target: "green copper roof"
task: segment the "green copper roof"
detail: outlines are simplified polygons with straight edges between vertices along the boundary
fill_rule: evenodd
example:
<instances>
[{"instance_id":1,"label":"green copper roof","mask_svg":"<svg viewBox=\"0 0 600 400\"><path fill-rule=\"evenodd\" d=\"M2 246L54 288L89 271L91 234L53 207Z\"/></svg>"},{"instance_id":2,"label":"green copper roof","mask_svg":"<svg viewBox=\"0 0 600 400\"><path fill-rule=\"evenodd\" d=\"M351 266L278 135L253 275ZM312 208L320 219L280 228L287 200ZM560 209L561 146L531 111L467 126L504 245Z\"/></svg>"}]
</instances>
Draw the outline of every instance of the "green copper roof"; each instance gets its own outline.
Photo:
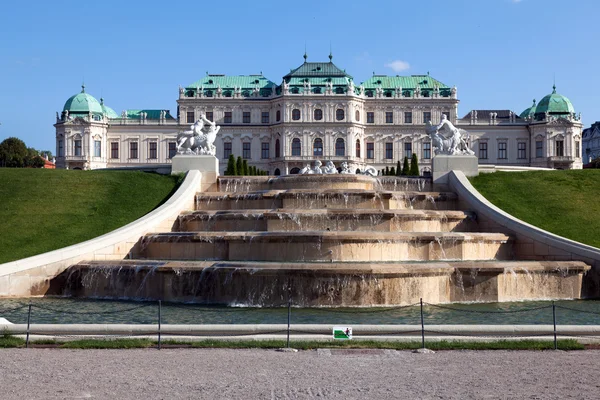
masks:
<instances>
[{"instance_id":1,"label":"green copper roof","mask_svg":"<svg viewBox=\"0 0 600 400\"><path fill-rule=\"evenodd\" d=\"M552 114L574 114L575 112L574 108L571 103L569 99L561 95L556 93L556 88L557 87L553 86L553 92L543 98L538 104L535 111L536 116L539 115L545 114L546 112Z\"/></svg>"},{"instance_id":2,"label":"green copper roof","mask_svg":"<svg viewBox=\"0 0 600 400\"><path fill-rule=\"evenodd\" d=\"M166 111L166 119L174 119L170 114L169 110L165 110L137 109L129 109L131 110L126 110L128 119L141 119L141 113L143 112L147 114L145 119L159 120L161 111Z\"/></svg>"},{"instance_id":3,"label":"green copper roof","mask_svg":"<svg viewBox=\"0 0 600 400\"><path fill-rule=\"evenodd\" d=\"M299 77L346 77L352 80L352 77L343 70L342 70L330 61L331 62L306 62L283 77L287 82L290 78Z\"/></svg>"},{"instance_id":4,"label":"green copper roof","mask_svg":"<svg viewBox=\"0 0 600 400\"><path fill-rule=\"evenodd\" d=\"M527 117L536 113L536 101L534 98L533 102L532 106L531 106L523 111L519 116L521 118L527 118Z\"/></svg>"},{"instance_id":5,"label":"green copper roof","mask_svg":"<svg viewBox=\"0 0 600 400\"><path fill-rule=\"evenodd\" d=\"M70 114L77 113L83 113L87 114L91 112L97 114L103 114L104 112L100 103L92 96L86 93L85 92L85 85L82 85L82 91L79 93L70 97L66 102L63 108L63 111L69 111Z\"/></svg>"},{"instance_id":6,"label":"green copper roof","mask_svg":"<svg viewBox=\"0 0 600 400\"><path fill-rule=\"evenodd\" d=\"M362 84L367 89L375 89L379 87L383 89L394 89L400 87L403 89L414 89L418 87L422 89L432 89L436 86L440 89L450 89L450 87L435 79L428 75L394 76L378 75L374 75Z\"/></svg>"},{"instance_id":7,"label":"green copper roof","mask_svg":"<svg viewBox=\"0 0 600 400\"><path fill-rule=\"evenodd\" d=\"M224 90L238 88L240 87L247 90L253 90L257 85L259 89L270 88L276 84L262 75L249 75L229 76L217 74L208 74L203 78L187 86L186 89L194 89L204 87L205 91L207 89L215 90L219 87Z\"/></svg>"},{"instance_id":8,"label":"green copper roof","mask_svg":"<svg viewBox=\"0 0 600 400\"><path fill-rule=\"evenodd\" d=\"M119 118L118 114L111 108L105 105L104 102L103 98L100 99L100 104L102 108L104 114L110 119L115 118Z\"/></svg>"}]
</instances>

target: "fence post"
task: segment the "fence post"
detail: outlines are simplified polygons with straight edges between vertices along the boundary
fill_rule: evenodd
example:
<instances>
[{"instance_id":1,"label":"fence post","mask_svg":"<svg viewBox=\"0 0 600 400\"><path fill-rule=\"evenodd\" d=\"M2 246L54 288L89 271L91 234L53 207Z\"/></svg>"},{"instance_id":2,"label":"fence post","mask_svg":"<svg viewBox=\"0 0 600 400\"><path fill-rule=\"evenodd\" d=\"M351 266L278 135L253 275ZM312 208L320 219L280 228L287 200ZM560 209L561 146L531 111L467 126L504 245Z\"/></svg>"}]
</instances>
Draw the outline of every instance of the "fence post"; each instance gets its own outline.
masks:
<instances>
[{"instance_id":1,"label":"fence post","mask_svg":"<svg viewBox=\"0 0 600 400\"><path fill-rule=\"evenodd\" d=\"M32 307L31 302L28 307L27 327L26 336L26 347L27 349L29 344L30 328L30 320Z\"/></svg>"},{"instance_id":2,"label":"fence post","mask_svg":"<svg viewBox=\"0 0 600 400\"><path fill-rule=\"evenodd\" d=\"M162 349L161 348L161 300L158 300L158 350Z\"/></svg>"},{"instance_id":3,"label":"fence post","mask_svg":"<svg viewBox=\"0 0 600 400\"><path fill-rule=\"evenodd\" d=\"M291 314L291 300L288 296L288 309L287 328L287 348L291 347L290 346L290 332Z\"/></svg>"},{"instance_id":4,"label":"fence post","mask_svg":"<svg viewBox=\"0 0 600 400\"><path fill-rule=\"evenodd\" d=\"M420 309L421 327L422 345L423 350L425 347L424 325L423 302L421 297L420 302Z\"/></svg>"},{"instance_id":5,"label":"fence post","mask_svg":"<svg viewBox=\"0 0 600 400\"><path fill-rule=\"evenodd\" d=\"M557 339L556 320L555 303L556 302L552 301L553 323L554 343L554 349L557 350L558 348L557 343Z\"/></svg>"}]
</instances>

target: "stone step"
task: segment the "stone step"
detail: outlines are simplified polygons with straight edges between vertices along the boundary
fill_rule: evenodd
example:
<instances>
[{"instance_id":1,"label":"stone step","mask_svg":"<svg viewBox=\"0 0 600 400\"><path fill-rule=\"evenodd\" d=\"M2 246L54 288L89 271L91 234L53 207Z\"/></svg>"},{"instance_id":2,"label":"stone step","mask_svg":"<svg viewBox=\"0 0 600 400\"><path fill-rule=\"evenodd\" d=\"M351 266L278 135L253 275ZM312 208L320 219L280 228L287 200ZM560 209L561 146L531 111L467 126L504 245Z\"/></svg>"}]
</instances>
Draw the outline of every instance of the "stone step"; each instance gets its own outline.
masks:
<instances>
[{"instance_id":1,"label":"stone step","mask_svg":"<svg viewBox=\"0 0 600 400\"><path fill-rule=\"evenodd\" d=\"M469 232L478 230L473 213L460 211L404 210L350 209L334 209L328 208L315 210L285 209L263 210L205 210L186 213L179 216L175 231L372 231L395 232L447 232L454 231Z\"/></svg>"},{"instance_id":2,"label":"stone step","mask_svg":"<svg viewBox=\"0 0 600 400\"><path fill-rule=\"evenodd\" d=\"M140 258L169 260L210 260L297 261L372 261L370 262L449 260L505 260L511 258L512 240L504 234L490 233L474 233L446 232L442 233L420 232L374 232L295 231L291 232L178 232L150 234L142 238L140 249Z\"/></svg>"},{"instance_id":3,"label":"stone step","mask_svg":"<svg viewBox=\"0 0 600 400\"><path fill-rule=\"evenodd\" d=\"M404 263L398 262L385 263L357 262L338 263L300 262L294 263L238 261L185 261L121 260L84 262L72 266L53 280L49 294L74 297L159 300L177 302L272 306L286 306L289 299L294 306L355 306L416 304L421 298L428 303L444 303L458 301L508 301L545 298L560 299L580 297L582 275L591 268L587 264L575 261L473 261Z\"/></svg>"},{"instance_id":4,"label":"stone step","mask_svg":"<svg viewBox=\"0 0 600 400\"><path fill-rule=\"evenodd\" d=\"M276 177L270 176L247 176L243 177L229 176L218 177L218 190L224 192L243 192L261 190L311 189L321 187L335 189L391 190L396 191L423 191L432 190L432 182L430 178L384 177L373 177L364 175L344 174L334 174L330 175L320 174L312 174L308 175L289 175Z\"/></svg>"},{"instance_id":5,"label":"stone step","mask_svg":"<svg viewBox=\"0 0 600 400\"><path fill-rule=\"evenodd\" d=\"M452 192L415 192L411 191L403 192L364 190L344 190L330 189L326 190L306 189L295 189L293 190L277 190L227 193L223 192L204 192L196 194L196 210L266 209L319 209L323 208L374 209L415 209L438 210L452 210L457 208L457 195Z\"/></svg>"}]
</instances>

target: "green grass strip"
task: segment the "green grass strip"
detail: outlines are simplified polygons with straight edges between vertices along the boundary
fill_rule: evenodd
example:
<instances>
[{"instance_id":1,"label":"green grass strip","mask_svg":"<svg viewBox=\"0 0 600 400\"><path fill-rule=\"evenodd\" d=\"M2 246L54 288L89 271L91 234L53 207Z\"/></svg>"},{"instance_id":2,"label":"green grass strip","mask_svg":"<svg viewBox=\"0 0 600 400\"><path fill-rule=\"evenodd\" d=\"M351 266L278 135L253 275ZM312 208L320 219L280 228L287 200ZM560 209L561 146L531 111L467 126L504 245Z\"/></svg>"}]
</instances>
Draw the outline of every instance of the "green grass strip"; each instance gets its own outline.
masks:
<instances>
[{"instance_id":1,"label":"green grass strip","mask_svg":"<svg viewBox=\"0 0 600 400\"><path fill-rule=\"evenodd\" d=\"M60 348L75 349L123 349L146 348L156 345L156 342L148 339L84 339L66 342L60 344Z\"/></svg>"}]
</instances>

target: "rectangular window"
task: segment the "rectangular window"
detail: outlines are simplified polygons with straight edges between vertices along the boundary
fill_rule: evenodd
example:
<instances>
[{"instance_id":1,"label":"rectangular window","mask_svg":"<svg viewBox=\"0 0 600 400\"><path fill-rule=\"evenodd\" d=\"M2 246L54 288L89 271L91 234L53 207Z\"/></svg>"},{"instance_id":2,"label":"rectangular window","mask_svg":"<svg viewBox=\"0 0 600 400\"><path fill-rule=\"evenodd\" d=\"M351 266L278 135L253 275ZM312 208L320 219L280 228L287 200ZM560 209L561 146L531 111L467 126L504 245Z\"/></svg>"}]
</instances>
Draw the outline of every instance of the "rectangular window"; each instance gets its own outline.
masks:
<instances>
[{"instance_id":1,"label":"rectangular window","mask_svg":"<svg viewBox=\"0 0 600 400\"><path fill-rule=\"evenodd\" d=\"M213 122L213 112L206 112L206 119L207 119L212 122Z\"/></svg>"},{"instance_id":2,"label":"rectangular window","mask_svg":"<svg viewBox=\"0 0 600 400\"><path fill-rule=\"evenodd\" d=\"M243 123L251 123L251 113L249 112L243 112Z\"/></svg>"},{"instance_id":3,"label":"rectangular window","mask_svg":"<svg viewBox=\"0 0 600 400\"><path fill-rule=\"evenodd\" d=\"M431 112L423 112L423 123L428 123L426 122L431 121Z\"/></svg>"},{"instance_id":4,"label":"rectangular window","mask_svg":"<svg viewBox=\"0 0 600 400\"><path fill-rule=\"evenodd\" d=\"M79 139L74 141L74 155L77 156L81 156L82 154L82 140Z\"/></svg>"},{"instance_id":5,"label":"rectangular window","mask_svg":"<svg viewBox=\"0 0 600 400\"><path fill-rule=\"evenodd\" d=\"M194 111L188 111L187 114L187 123L194 123L195 121L195 115Z\"/></svg>"},{"instance_id":6,"label":"rectangular window","mask_svg":"<svg viewBox=\"0 0 600 400\"><path fill-rule=\"evenodd\" d=\"M580 150L580 143L579 141L575 141L575 155L573 155L577 158L579 158L581 157Z\"/></svg>"},{"instance_id":7,"label":"rectangular window","mask_svg":"<svg viewBox=\"0 0 600 400\"><path fill-rule=\"evenodd\" d=\"M232 123L232 112L230 111L226 111L224 114L224 123Z\"/></svg>"},{"instance_id":8,"label":"rectangular window","mask_svg":"<svg viewBox=\"0 0 600 400\"><path fill-rule=\"evenodd\" d=\"M408 142L406 143L404 143L404 157L406 157L409 159L411 159L412 155L412 143Z\"/></svg>"},{"instance_id":9,"label":"rectangular window","mask_svg":"<svg viewBox=\"0 0 600 400\"><path fill-rule=\"evenodd\" d=\"M480 142L479 145L479 159L487 159L488 157L488 143L486 142Z\"/></svg>"},{"instance_id":10,"label":"rectangular window","mask_svg":"<svg viewBox=\"0 0 600 400\"><path fill-rule=\"evenodd\" d=\"M374 123L374 112L367 112L367 123Z\"/></svg>"},{"instance_id":11,"label":"rectangular window","mask_svg":"<svg viewBox=\"0 0 600 400\"><path fill-rule=\"evenodd\" d=\"M498 159L507 159L507 143L505 142L499 142L498 145Z\"/></svg>"},{"instance_id":12,"label":"rectangular window","mask_svg":"<svg viewBox=\"0 0 600 400\"><path fill-rule=\"evenodd\" d=\"M168 158L171 159L177 154L177 150L176 143L174 142L169 142L168 145Z\"/></svg>"},{"instance_id":13,"label":"rectangular window","mask_svg":"<svg viewBox=\"0 0 600 400\"><path fill-rule=\"evenodd\" d=\"M95 140L94 143L94 157L101 157L101 141Z\"/></svg>"},{"instance_id":14,"label":"rectangular window","mask_svg":"<svg viewBox=\"0 0 600 400\"><path fill-rule=\"evenodd\" d=\"M261 122L264 124L268 124L269 122L269 112L262 112L261 117Z\"/></svg>"},{"instance_id":15,"label":"rectangular window","mask_svg":"<svg viewBox=\"0 0 600 400\"><path fill-rule=\"evenodd\" d=\"M269 144L268 142L264 142L262 143L261 144L261 158L264 159L269 159Z\"/></svg>"},{"instance_id":16,"label":"rectangular window","mask_svg":"<svg viewBox=\"0 0 600 400\"><path fill-rule=\"evenodd\" d=\"M431 144L432 143L427 142L423 143L423 159L431 159Z\"/></svg>"},{"instance_id":17,"label":"rectangular window","mask_svg":"<svg viewBox=\"0 0 600 400\"><path fill-rule=\"evenodd\" d=\"M138 142L130 142L130 153L129 158L132 159L137 159L138 157Z\"/></svg>"},{"instance_id":18,"label":"rectangular window","mask_svg":"<svg viewBox=\"0 0 600 400\"><path fill-rule=\"evenodd\" d=\"M243 145L243 153L242 155L243 159L251 159L251 143L247 142L244 142Z\"/></svg>"},{"instance_id":19,"label":"rectangular window","mask_svg":"<svg viewBox=\"0 0 600 400\"><path fill-rule=\"evenodd\" d=\"M374 159L374 142L368 142L366 143L367 147L367 159Z\"/></svg>"},{"instance_id":20,"label":"rectangular window","mask_svg":"<svg viewBox=\"0 0 600 400\"><path fill-rule=\"evenodd\" d=\"M224 142L224 148L223 146L224 151L223 156L224 159L228 159L232 153L232 142Z\"/></svg>"},{"instance_id":21,"label":"rectangular window","mask_svg":"<svg viewBox=\"0 0 600 400\"><path fill-rule=\"evenodd\" d=\"M536 141L536 158L542 158L543 156L543 141Z\"/></svg>"},{"instance_id":22,"label":"rectangular window","mask_svg":"<svg viewBox=\"0 0 600 400\"><path fill-rule=\"evenodd\" d=\"M111 159L118 159L119 157L119 143L117 142L111 142Z\"/></svg>"},{"instance_id":23,"label":"rectangular window","mask_svg":"<svg viewBox=\"0 0 600 400\"><path fill-rule=\"evenodd\" d=\"M59 157L63 157L64 155L64 142L61 138L58 142L58 155Z\"/></svg>"},{"instance_id":24,"label":"rectangular window","mask_svg":"<svg viewBox=\"0 0 600 400\"><path fill-rule=\"evenodd\" d=\"M518 142L518 159L524 159L528 158L526 156L527 153L526 150L526 142Z\"/></svg>"},{"instance_id":25,"label":"rectangular window","mask_svg":"<svg viewBox=\"0 0 600 400\"><path fill-rule=\"evenodd\" d=\"M154 142L149 142L149 159L157 159L157 142L156 142L152 141Z\"/></svg>"},{"instance_id":26,"label":"rectangular window","mask_svg":"<svg viewBox=\"0 0 600 400\"><path fill-rule=\"evenodd\" d=\"M386 112L385 115L386 123L393 123L393 112Z\"/></svg>"},{"instance_id":27,"label":"rectangular window","mask_svg":"<svg viewBox=\"0 0 600 400\"><path fill-rule=\"evenodd\" d=\"M564 141L561 140L557 140L556 143L556 156L564 156Z\"/></svg>"},{"instance_id":28,"label":"rectangular window","mask_svg":"<svg viewBox=\"0 0 600 400\"><path fill-rule=\"evenodd\" d=\"M388 159L393 159L393 143L387 142L389 143L385 143L385 158Z\"/></svg>"},{"instance_id":29,"label":"rectangular window","mask_svg":"<svg viewBox=\"0 0 600 400\"><path fill-rule=\"evenodd\" d=\"M412 124L412 112L405 112L404 115L404 123L407 124Z\"/></svg>"}]
</instances>

